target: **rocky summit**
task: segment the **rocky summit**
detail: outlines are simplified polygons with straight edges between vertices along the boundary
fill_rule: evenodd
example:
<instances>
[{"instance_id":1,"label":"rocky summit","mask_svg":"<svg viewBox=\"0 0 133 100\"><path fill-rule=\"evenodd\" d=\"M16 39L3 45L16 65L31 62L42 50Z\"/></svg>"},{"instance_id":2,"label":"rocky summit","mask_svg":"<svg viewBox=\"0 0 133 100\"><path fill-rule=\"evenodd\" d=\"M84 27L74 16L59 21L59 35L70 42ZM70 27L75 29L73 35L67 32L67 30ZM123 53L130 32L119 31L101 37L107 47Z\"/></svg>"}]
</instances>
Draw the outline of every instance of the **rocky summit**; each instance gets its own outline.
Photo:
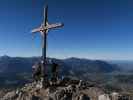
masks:
<instances>
[{"instance_id":1,"label":"rocky summit","mask_svg":"<svg viewBox=\"0 0 133 100\"><path fill-rule=\"evenodd\" d=\"M93 84L86 82L75 80L70 80L66 82L65 80L61 80L63 81L59 81L58 84L54 84L50 83L50 85L46 88L44 88L41 81L37 82L34 82L26 84L22 88L8 92L4 95L2 96L0 100L98 100L99 95L105 94L104 93L104 91L100 88L96 86Z\"/></svg>"}]
</instances>

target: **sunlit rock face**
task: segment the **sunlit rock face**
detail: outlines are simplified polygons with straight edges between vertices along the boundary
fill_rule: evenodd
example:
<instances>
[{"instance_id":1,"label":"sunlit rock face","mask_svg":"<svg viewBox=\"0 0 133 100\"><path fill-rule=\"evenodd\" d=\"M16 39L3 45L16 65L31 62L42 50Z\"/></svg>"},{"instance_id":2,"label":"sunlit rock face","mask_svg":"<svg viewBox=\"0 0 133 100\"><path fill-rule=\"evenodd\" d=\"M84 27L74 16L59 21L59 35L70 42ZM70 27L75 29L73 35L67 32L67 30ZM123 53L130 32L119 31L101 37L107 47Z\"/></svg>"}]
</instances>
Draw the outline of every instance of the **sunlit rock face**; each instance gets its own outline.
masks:
<instances>
[{"instance_id":1,"label":"sunlit rock face","mask_svg":"<svg viewBox=\"0 0 133 100\"><path fill-rule=\"evenodd\" d=\"M99 95L98 100L111 100L108 94L101 94L103 95Z\"/></svg>"}]
</instances>

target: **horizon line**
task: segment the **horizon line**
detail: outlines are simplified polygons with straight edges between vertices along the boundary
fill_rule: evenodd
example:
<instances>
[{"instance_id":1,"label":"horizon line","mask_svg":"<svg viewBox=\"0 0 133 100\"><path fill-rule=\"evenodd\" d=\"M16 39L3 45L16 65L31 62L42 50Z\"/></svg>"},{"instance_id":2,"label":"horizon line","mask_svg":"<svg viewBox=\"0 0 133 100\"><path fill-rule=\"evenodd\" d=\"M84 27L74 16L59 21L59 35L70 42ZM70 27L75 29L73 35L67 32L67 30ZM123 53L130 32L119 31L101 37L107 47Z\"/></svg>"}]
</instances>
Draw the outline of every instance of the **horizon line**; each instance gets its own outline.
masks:
<instances>
[{"instance_id":1,"label":"horizon line","mask_svg":"<svg viewBox=\"0 0 133 100\"><path fill-rule=\"evenodd\" d=\"M80 59L93 60L98 60L111 61L133 61L133 59L112 59L100 58L102 59L98 58L94 58L82 57L71 56L67 57L59 57L47 56L47 58L61 59L68 59L73 58ZM0 57L4 57L5 56L15 58L13 57L24 58L29 58L38 57L42 57L40 55L32 56L12 56L4 54L5 55L0 55Z\"/></svg>"}]
</instances>

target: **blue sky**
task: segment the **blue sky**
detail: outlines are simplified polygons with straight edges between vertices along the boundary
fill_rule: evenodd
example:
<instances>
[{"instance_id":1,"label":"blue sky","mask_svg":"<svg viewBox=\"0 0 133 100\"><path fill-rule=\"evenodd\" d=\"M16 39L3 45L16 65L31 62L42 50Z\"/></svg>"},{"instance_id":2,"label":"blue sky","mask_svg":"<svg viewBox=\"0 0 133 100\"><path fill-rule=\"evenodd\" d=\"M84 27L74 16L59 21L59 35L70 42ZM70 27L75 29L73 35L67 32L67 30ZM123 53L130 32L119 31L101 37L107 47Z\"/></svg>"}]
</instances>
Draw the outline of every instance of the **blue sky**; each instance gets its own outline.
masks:
<instances>
[{"instance_id":1,"label":"blue sky","mask_svg":"<svg viewBox=\"0 0 133 100\"><path fill-rule=\"evenodd\" d=\"M0 0L0 56L5 54L11 56L37 56L41 55L41 39L39 34L40 33L36 34L33 39L30 32L33 28L38 27L43 19L43 8L46 2L49 4L49 15L48 13L50 23L59 22L64 22L65 25L64 28L57 30L53 30L49 32L48 39L48 56L53 57L61 58L72 57L77 57L93 59L103 59L110 60L108 59L127 60L133 60L133 4L133 0L46 0Z\"/></svg>"}]
</instances>

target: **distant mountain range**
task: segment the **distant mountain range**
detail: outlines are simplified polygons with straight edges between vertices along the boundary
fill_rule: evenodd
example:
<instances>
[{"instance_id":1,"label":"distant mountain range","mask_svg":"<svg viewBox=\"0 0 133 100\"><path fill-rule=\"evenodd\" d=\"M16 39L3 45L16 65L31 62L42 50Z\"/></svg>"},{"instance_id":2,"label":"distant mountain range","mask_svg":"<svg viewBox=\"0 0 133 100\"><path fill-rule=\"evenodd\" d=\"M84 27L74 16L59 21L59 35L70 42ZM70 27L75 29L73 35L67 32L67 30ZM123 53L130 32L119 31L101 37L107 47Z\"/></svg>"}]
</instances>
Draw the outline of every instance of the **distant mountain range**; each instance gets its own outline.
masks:
<instances>
[{"instance_id":1,"label":"distant mountain range","mask_svg":"<svg viewBox=\"0 0 133 100\"><path fill-rule=\"evenodd\" d=\"M60 69L62 72L63 73L67 73L67 74L71 72L76 73L92 73L96 72L107 73L115 71L118 71L119 70L118 66L114 64L110 64L105 61L97 60L92 60L84 59L74 58L62 59L48 58L49 59L50 59L58 63L60 67ZM16 73L31 72L32 70L32 65L39 60L39 57L13 57L5 56L1 56L0 59L0 73Z\"/></svg>"},{"instance_id":2,"label":"distant mountain range","mask_svg":"<svg viewBox=\"0 0 133 100\"><path fill-rule=\"evenodd\" d=\"M110 61L107 61L112 64L117 64L122 70L131 72L132 71L133 73L133 60L114 60Z\"/></svg>"},{"instance_id":3,"label":"distant mountain range","mask_svg":"<svg viewBox=\"0 0 133 100\"><path fill-rule=\"evenodd\" d=\"M114 86L111 84L115 84L115 82L119 83L120 85L122 78L122 82L128 79L131 79L132 75L126 75L123 80L123 76L120 76L118 75L121 74L123 75L123 73L121 73L123 68L120 65L118 61L117 63L113 62L100 60L93 60L76 58L72 57L73 58L62 59L48 58L49 61L52 61L51 60L59 64L59 72L60 77L63 76L67 76L78 79L94 81L98 83L99 84L109 85ZM0 87L12 87L21 86L26 83L30 81L32 81L32 67L36 62L40 60L40 57L17 57L1 56L0 59ZM50 65L46 67L48 68L48 70L49 72L51 67ZM133 83L131 82L129 81L129 83ZM49 73L50 75L50 72Z\"/></svg>"},{"instance_id":4,"label":"distant mountain range","mask_svg":"<svg viewBox=\"0 0 133 100\"><path fill-rule=\"evenodd\" d=\"M132 62L122 61L111 61L95 60L83 59L77 58L71 57L73 58L62 59L48 58L49 61L52 61L51 60L59 64L59 72L60 78L63 76L72 77L70 78L77 79L86 80L90 82L92 82L106 88L110 90L110 89L113 90L113 89L118 90L124 89L128 90L132 90L133 78L133 73L132 75L133 70L128 71L124 71L129 64L130 64L130 68L133 66ZM33 65L38 61L40 60L40 57L17 57L1 56L0 59L0 89L3 88L15 88L23 86L26 83L28 83L32 81L33 80L32 75L32 65ZM48 70L49 75L51 70L50 71L51 65L47 66ZM126 88L122 88L125 87L126 85Z\"/></svg>"}]
</instances>

